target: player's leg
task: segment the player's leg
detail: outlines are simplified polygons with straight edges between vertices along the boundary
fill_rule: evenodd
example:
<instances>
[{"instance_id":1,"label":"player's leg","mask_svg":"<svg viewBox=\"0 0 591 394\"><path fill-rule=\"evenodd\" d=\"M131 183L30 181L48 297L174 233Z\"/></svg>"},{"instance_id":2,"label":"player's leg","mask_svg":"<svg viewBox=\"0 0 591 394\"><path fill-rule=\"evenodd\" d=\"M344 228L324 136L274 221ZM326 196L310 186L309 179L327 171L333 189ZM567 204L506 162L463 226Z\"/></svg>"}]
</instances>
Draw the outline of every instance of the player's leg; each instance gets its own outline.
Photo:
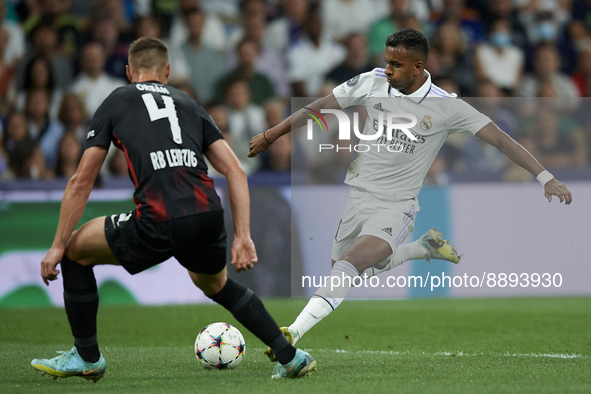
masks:
<instances>
[{"instance_id":1,"label":"player's leg","mask_svg":"<svg viewBox=\"0 0 591 394\"><path fill-rule=\"evenodd\" d=\"M449 240L443 239L441 234L436 228L429 230L425 233L417 240L408 244L398 246L394 254L389 258L384 261L366 269L361 276L367 275L367 277L371 277L392 269L410 260L426 260L431 263L430 259L437 259L451 262L455 264L459 263L460 259L454 246L450 244Z\"/></svg>"},{"instance_id":2,"label":"player's leg","mask_svg":"<svg viewBox=\"0 0 591 394\"><path fill-rule=\"evenodd\" d=\"M333 264L329 283L317 290L312 298L293 324L288 329L294 337L294 343L316 324L335 310L345 297L355 278L371 266L388 261L408 234L414 229L414 218L419 209L418 202L414 199L401 202L385 202L367 194L356 197L360 193L352 194L336 234L332 252Z\"/></svg>"},{"instance_id":3,"label":"player's leg","mask_svg":"<svg viewBox=\"0 0 591 394\"><path fill-rule=\"evenodd\" d=\"M293 339L294 344L308 331L315 325L330 314L341 304L357 276L367 268L372 266L385 259L393 253L389 243L373 235L360 235L353 243L341 256L338 261L333 260L333 264L329 279L324 286L318 288L309 302L296 319L294 323L288 327Z\"/></svg>"},{"instance_id":4,"label":"player's leg","mask_svg":"<svg viewBox=\"0 0 591 394\"><path fill-rule=\"evenodd\" d=\"M268 312L259 298L253 291L227 277L226 258L226 235L222 210L193 216L178 222L178 228L174 231L183 240L180 244L185 246L173 254L188 271L193 282L211 299L231 312L236 319L263 342L275 351L280 362L280 369L273 372L273 377L279 378L286 377L300 377L312 372L316 369L316 363L312 357L304 351L295 349L285 338L274 320Z\"/></svg>"},{"instance_id":5,"label":"player's leg","mask_svg":"<svg viewBox=\"0 0 591 394\"><path fill-rule=\"evenodd\" d=\"M63 279L65 308L75 341L78 352L83 359L90 362L96 362L100 357L97 339L96 318L98 310L98 289L93 269L94 265L106 264L119 265L108 244L105 234L105 217L99 217L84 224L72 234L61 263Z\"/></svg>"},{"instance_id":6,"label":"player's leg","mask_svg":"<svg viewBox=\"0 0 591 394\"><path fill-rule=\"evenodd\" d=\"M227 270L225 266L218 274L201 274L188 271L193 282L211 299L231 312L236 319L263 342L273 350L282 367L273 373L273 377L277 378L288 377L299 377L310 373L316 369L316 362L310 355L303 351L295 349L286 339L273 318L268 312L259 298L253 291L227 277Z\"/></svg>"},{"instance_id":7,"label":"player's leg","mask_svg":"<svg viewBox=\"0 0 591 394\"><path fill-rule=\"evenodd\" d=\"M97 339L96 319L98 308L98 291L92 265L103 264L118 264L110 249L105 236L105 217L99 217L86 223L72 234L60 265L63 278L65 307L75 343L74 348L53 359L34 359L31 364L37 369L57 377L81 376L96 381L104 375L106 368L106 363L99 350Z\"/></svg>"}]
</instances>

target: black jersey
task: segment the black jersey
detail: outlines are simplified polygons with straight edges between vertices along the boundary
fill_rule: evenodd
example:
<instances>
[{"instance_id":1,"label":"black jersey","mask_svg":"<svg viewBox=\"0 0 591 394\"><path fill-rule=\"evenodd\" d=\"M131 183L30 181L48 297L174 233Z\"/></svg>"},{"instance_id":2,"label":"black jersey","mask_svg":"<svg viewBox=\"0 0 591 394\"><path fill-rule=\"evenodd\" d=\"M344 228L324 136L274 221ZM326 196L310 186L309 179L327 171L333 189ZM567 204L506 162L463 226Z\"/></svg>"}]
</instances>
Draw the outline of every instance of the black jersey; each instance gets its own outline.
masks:
<instances>
[{"instance_id":1,"label":"black jersey","mask_svg":"<svg viewBox=\"0 0 591 394\"><path fill-rule=\"evenodd\" d=\"M87 137L87 147L98 146L109 147L111 142L125 153L130 177L135 185L134 200L137 205L136 214L138 218L159 222L221 209L220 200L215 191L213 182L207 175L207 168L203 154L210 144L223 137L205 110L186 94L172 87L154 81L131 84L117 89L108 96L98 109L92 119Z\"/></svg>"}]
</instances>

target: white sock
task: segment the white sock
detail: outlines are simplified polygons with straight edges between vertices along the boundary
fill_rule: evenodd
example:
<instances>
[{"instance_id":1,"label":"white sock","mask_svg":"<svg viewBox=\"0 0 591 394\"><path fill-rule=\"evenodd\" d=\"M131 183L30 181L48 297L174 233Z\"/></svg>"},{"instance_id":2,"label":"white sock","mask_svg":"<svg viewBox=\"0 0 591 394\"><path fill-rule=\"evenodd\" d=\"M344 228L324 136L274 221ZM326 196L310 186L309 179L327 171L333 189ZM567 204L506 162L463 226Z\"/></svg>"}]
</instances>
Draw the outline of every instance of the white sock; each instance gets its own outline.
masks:
<instances>
[{"instance_id":1,"label":"white sock","mask_svg":"<svg viewBox=\"0 0 591 394\"><path fill-rule=\"evenodd\" d=\"M353 278L358 275L358 271L353 265L346 261L338 261L334 265L331 271L331 278L326 282L325 286L319 287L309 302L296 319L289 329L295 332L294 340L294 344L308 331L315 325L327 316L341 304L353 282Z\"/></svg>"},{"instance_id":2,"label":"white sock","mask_svg":"<svg viewBox=\"0 0 591 394\"><path fill-rule=\"evenodd\" d=\"M379 265L367 268L363 273L362 278L365 274L369 277L371 277L392 269L410 260L419 260L428 258L428 251L416 241L405 245L403 245L398 247L388 263L381 266Z\"/></svg>"},{"instance_id":3,"label":"white sock","mask_svg":"<svg viewBox=\"0 0 591 394\"><path fill-rule=\"evenodd\" d=\"M428 251L416 241L405 245L399 246L396 251L391 261L392 267L391 265L390 269L400 265L407 261L412 260L417 260L426 259L428 256Z\"/></svg>"}]
</instances>

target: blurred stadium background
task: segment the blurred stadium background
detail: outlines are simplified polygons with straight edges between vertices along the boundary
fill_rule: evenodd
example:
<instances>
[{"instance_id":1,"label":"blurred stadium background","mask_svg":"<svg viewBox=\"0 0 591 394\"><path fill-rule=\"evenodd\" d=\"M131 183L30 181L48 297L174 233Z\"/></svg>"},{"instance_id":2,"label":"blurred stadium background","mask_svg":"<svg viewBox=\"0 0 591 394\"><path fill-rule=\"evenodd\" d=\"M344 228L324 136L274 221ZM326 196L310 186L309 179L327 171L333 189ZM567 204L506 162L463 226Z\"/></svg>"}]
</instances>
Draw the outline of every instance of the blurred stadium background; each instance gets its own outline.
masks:
<instances>
[{"instance_id":1,"label":"blurred stadium background","mask_svg":"<svg viewBox=\"0 0 591 394\"><path fill-rule=\"evenodd\" d=\"M257 159L246 159L249 138L280 122L289 112L291 97L321 96L353 76L382 65L385 36L401 28L414 27L424 32L432 43L427 68L437 85L462 97L485 98L489 101L475 101L498 125L529 149L543 164L573 191L575 201L569 209L555 203L546 206L538 183L493 149L471 137L450 139L434 163L425 181L415 235L437 225L472 259L469 269L458 266L456 273L508 272L561 272L564 281L559 289L534 288L470 292L454 289L424 295L419 289L388 293L392 297L440 296L444 297L491 296L591 295L589 260L584 237L591 212L586 206L591 199L591 101L585 97L591 96L591 1L584 0L151 0L0 0L0 306L62 305L61 284L41 287L38 262L51 244L58 219L59 203L68 178L73 174L82 153L89 120L102 100L115 88L124 84L127 48L135 38L146 35L163 38L169 47L172 69L170 84L186 91L208 110L245 166L251 187L253 237L260 255L257 268L238 277L262 296L307 295L305 289L290 290L290 278L326 273L331 239L346 197L343 172L351 158L347 153L332 156L302 177L297 164L312 161L296 136L282 138ZM184 303L205 301L177 263L170 262L133 278L115 266L96 271L103 303ZM112 148L83 219L133 210L132 190L123 153ZM320 193L316 210L332 209L337 217L312 228L306 218L307 199L292 195L292 176L311 193ZM404 274L425 274L428 269L454 273L449 265L430 266L423 262L404 265ZM225 197L225 182L212 173L221 195Z\"/></svg>"}]
</instances>

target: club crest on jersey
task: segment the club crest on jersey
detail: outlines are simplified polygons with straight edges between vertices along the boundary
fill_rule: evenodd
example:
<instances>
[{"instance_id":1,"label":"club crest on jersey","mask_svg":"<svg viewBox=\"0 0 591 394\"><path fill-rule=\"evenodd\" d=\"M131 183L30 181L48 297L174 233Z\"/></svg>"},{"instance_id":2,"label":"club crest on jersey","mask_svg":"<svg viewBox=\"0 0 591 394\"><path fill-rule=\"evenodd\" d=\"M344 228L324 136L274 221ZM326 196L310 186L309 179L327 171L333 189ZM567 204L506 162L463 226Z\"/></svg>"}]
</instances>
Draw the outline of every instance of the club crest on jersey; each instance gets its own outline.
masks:
<instances>
[{"instance_id":1,"label":"club crest on jersey","mask_svg":"<svg viewBox=\"0 0 591 394\"><path fill-rule=\"evenodd\" d=\"M357 84L360 78L360 76L358 75L354 77L347 81L347 85L352 87L353 86Z\"/></svg>"},{"instance_id":2,"label":"club crest on jersey","mask_svg":"<svg viewBox=\"0 0 591 394\"><path fill-rule=\"evenodd\" d=\"M432 126L431 116L427 115L425 115L423 119L420 122L420 127L421 129L426 131L430 129Z\"/></svg>"}]
</instances>

